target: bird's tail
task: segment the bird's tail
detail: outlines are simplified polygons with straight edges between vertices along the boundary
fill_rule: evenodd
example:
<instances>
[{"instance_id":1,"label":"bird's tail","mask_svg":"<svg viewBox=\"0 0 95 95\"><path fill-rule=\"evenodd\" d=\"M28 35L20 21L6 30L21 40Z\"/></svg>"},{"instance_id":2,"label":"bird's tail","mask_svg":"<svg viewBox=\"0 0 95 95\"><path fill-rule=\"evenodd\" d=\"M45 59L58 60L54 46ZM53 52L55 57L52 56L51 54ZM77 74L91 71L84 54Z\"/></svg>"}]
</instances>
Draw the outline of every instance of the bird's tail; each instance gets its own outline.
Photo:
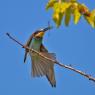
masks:
<instances>
[{"instance_id":1,"label":"bird's tail","mask_svg":"<svg viewBox=\"0 0 95 95\"><path fill-rule=\"evenodd\" d=\"M54 63L42 57L37 54L29 52L31 53L28 54L30 54L32 62L32 75L33 77L37 77L44 76L45 75L49 81L53 88L54 87L56 86L56 82L54 72ZM54 53L48 53L44 52L46 53L42 52L43 55L47 57L55 60L56 58Z\"/></svg>"},{"instance_id":2,"label":"bird's tail","mask_svg":"<svg viewBox=\"0 0 95 95\"><path fill-rule=\"evenodd\" d=\"M24 60L24 64L26 61L28 52L29 51L25 50Z\"/></svg>"}]
</instances>

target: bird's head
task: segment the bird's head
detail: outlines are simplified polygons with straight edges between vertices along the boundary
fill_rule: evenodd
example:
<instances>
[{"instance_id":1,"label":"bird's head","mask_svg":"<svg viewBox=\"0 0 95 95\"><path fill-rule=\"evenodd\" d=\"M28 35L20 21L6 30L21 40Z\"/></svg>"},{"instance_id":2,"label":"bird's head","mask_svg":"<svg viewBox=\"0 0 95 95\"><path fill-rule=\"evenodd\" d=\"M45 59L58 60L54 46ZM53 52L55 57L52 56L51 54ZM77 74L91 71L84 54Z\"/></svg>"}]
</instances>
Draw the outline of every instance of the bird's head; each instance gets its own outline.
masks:
<instances>
[{"instance_id":1,"label":"bird's head","mask_svg":"<svg viewBox=\"0 0 95 95\"><path fill-rule=\"evenodd\" d=\"M44 35L46 31L50 30L51 29L53 28L50 26L43 29L40 29L35 32L34 35L35 38L43 38Z\"/></svg>"}]
</instances>

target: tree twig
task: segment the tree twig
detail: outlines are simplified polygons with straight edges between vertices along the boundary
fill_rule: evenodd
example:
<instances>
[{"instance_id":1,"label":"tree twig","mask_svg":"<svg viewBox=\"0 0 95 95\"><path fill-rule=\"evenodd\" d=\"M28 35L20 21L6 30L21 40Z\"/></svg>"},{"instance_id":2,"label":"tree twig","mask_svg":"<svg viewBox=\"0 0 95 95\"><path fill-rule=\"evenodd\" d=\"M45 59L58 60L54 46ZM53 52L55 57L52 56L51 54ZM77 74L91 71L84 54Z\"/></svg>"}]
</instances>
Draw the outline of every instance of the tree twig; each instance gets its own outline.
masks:
<instances>
[{"instance_id":1,"label":"tree twig","mask_svg":"<svg viewBox=\"0 0 95 95\"><path fill-rule=\"evenodd\" d=\"M73 71L81 75L94 82L95 82L95 78L90 75L83 72L72 67L67 65L65 65L55 60L49 58L45 56L41 53L33 49L31 49L28 47L24 45L11 36L9 33L6 33L7 36L14 41L24 48L36 53L40 56L48 60L53 62L54 63L55 63L60 66Z\"/></svg>"}]
</instances>

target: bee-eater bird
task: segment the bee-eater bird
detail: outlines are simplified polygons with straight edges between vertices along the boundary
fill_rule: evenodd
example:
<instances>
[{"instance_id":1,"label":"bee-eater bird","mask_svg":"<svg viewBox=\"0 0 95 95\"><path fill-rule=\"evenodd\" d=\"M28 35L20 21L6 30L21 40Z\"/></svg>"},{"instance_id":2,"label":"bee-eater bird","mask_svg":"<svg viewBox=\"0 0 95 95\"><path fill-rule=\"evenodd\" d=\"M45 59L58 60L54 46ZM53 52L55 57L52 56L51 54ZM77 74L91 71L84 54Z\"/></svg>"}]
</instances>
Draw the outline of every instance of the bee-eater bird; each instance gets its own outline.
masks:
<instances>
[{"instance_id":1,"label":"bee-eater bird","mask_svg":"<svg viewBox=\"0 0 95 95\"><path fill-rule=\"evenodd\" d=\"M36 53L28 50L27 49L25 50L24 63L25 63L28 52L31 58L32 64L32 76L35 77L46 76L46 77L50 83L52 87L56 87L56 82L54 72L54 63L49 60L46 59L42 57ZM49 53L47 49L46 49L42 43L43 37L47 30L51 29L51 27L46 27L48 28L40 29L38 30L31 35L29 39L25 45L26 46L35 50L41 53L45 56L51 59L55 60L56 58L54 53Z\"/></svg>"}]
</instances>

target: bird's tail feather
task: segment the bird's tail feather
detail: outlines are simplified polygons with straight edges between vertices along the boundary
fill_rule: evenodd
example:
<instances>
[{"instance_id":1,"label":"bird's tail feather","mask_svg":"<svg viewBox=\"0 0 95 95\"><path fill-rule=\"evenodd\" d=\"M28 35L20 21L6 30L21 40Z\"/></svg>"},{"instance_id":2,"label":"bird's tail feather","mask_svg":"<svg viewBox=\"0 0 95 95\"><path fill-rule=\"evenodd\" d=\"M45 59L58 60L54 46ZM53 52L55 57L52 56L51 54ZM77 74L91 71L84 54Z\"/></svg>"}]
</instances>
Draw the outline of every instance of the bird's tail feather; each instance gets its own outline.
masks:
<instances>
[{"instance_id":1,"label":"bird's tail feather","mask_svg":"<svg viewBox=\"0 0 95 95\"><path fill-rule=\"evenodd\" d=\"M24 64L26 61L27 55L27 51L25 51L24 60Z\"/></svg>"},{"instance_id":2,"label":"bird's tail feather","mask_svg":"<svg viewBox=\"0 0 95 95\"><path fill-rule=\"evenodd\" d=\"M32 75L33 77L37 77L44 76L45 75L49 81L52 86L56 86L56 84L54 72L54 63L42 57L37 54L31 52L28 54L30 54L32 62ZM42 52L43 55L54 60L56 60L55 54L54 53L50 53L44 52L46 53Z\"/></svg>"}]
</instances>

